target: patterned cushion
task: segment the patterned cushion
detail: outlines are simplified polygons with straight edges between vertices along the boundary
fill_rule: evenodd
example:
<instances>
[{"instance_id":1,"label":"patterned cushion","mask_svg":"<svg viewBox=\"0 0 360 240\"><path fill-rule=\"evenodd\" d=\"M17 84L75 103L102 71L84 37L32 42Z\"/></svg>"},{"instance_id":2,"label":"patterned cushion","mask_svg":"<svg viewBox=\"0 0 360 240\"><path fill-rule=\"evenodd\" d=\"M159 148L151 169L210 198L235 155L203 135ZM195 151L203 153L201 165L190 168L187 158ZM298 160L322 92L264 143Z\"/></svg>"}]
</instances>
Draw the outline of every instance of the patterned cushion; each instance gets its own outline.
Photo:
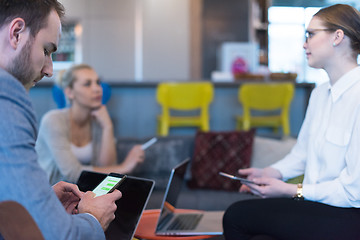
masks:
<instances>
[{"instance_id":1,"label":"patterned cushion","mask_svg":"<svg viewBox=\"0 0 360 240\"><path fill-rule=\"evenodd\" d=\"M194 152L191 169L192 174L192 178L189 183L189 188L207 188L234 191L238 191L241 183L238 181L229 179L219 175L220 171L236 175L238 169L243 168L248 168L250 165L254 135L254 130L249 131L213 132L198 132L196 135Z\"/></svg>"}]
</instances>

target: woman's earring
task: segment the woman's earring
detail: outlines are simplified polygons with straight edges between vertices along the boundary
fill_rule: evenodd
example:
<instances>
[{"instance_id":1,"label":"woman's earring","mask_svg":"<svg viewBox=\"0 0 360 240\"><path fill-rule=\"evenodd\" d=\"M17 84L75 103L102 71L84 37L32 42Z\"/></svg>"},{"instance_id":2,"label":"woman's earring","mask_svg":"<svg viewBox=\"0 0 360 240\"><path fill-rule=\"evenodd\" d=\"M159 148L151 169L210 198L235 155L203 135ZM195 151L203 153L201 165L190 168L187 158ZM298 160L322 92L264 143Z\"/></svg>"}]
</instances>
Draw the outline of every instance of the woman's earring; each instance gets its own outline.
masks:
<instances>
[{"instance_id":1,"label":"woman's earring","mask_svg":"<svg viewBox=\"0 0 360 240\"><path fill-rule=\"evenodd\" d=\"M333 47L337 46L336 45L335 41L334 43L333 41Z\"/></svg>"}]
</instances>

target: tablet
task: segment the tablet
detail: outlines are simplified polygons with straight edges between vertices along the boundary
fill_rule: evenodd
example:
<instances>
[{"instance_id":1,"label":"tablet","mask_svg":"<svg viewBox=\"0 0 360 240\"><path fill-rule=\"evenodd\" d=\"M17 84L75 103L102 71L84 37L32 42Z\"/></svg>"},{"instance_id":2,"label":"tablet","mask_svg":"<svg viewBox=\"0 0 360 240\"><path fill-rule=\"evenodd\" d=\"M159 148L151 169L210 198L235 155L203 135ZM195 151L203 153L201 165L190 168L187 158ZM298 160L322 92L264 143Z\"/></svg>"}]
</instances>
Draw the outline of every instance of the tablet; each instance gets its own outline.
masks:
<instances>
[{"instance_id":1,"label":"tablet","mask_svg":"<svg viewBox=\"0 0 360 240\"><path fill-rule=\"evenodd\" d=\"M118 188L122 193L122 198L117 201L117 209L115 213L115 220L111 222L105 234L107 239L113 240L117 239L126 240L132 240L134 235L142 213L146 206L154 186L154 181L149 179L140 178L131 176L128 176ZM78 184L80 191L86 191L92 189L108 175L104 174L86 171L83 171L79 179Z\"/></svg>"},{"instance_id":2,"label":"tablet","mask_svg":"<svg viewBox=\"0 0 360 240\"><path fill-rule=\"evenodd\" d=\"M227 174L229 173L219 172L219 174L223 176L234 180L238 180L242 183L257 184L252 181L248 179L239 177L233 175Z\"/></svg>"}]
</instances>

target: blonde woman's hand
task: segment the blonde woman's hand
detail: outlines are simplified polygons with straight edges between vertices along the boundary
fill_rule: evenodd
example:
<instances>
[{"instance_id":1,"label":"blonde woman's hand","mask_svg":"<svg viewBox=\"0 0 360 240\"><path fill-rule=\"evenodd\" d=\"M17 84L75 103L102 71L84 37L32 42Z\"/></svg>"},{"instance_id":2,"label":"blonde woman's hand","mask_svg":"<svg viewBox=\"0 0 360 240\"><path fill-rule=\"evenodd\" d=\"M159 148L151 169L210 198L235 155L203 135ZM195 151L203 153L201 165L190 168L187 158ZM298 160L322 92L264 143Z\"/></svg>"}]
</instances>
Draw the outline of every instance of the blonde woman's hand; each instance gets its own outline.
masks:
<instances>
[{"instance_id":1,"label":"blonde woman's hand","mask_svg":"<svg viewBox=\"0 0 360 240\"><path fill-rule=\"evenodd\" d=\"M126 157L123 163L121 164L125 172L122 173L127 173L132 171L137 165L138 164L143 162L145 158L145 153L143 149L142 151L141 145L135 145L129 152Z\"/></svg>"},{"instance_id":2,"label":"blonde woman's hand","mask_svg":"<svg viewBox=\"0 0 360 240\"><path fill-rule=\"evenodd\" d=\"M111 128L111 130L113 126L112 123L110 116L105 105L102 105L101 107L97 109L92 111L91 114L94 119L100 124L103 129L106 128Z\"/></svg>"}]
</instances>

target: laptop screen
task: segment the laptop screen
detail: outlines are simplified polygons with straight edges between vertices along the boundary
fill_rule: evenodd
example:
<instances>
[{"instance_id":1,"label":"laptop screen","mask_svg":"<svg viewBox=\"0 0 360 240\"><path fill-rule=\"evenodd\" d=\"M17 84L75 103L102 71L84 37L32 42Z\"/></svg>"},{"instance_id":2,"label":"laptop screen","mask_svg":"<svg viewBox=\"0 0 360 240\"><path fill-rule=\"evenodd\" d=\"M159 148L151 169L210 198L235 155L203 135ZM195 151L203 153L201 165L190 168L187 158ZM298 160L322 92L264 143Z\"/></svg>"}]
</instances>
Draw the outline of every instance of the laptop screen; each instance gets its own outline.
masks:
<instances>
[{"instance_id":1,"label":"laptop screen","mask_svg":"<svg viewBox=\"0 0 360 240\"><path fill-rule=\"evenodd\" d=\"M161 209L161 213L158 222L157 226L157 230L159 230L158 228L162 225L162 221L164 221L167 217L173 213L176 206L177 201L183 184L185 175L187 168L187 167L190 160L189 158L180 163L179 165L172 169L169 180L168 185L165 192L164 198Z\"/></svg>"}]
</instances>

